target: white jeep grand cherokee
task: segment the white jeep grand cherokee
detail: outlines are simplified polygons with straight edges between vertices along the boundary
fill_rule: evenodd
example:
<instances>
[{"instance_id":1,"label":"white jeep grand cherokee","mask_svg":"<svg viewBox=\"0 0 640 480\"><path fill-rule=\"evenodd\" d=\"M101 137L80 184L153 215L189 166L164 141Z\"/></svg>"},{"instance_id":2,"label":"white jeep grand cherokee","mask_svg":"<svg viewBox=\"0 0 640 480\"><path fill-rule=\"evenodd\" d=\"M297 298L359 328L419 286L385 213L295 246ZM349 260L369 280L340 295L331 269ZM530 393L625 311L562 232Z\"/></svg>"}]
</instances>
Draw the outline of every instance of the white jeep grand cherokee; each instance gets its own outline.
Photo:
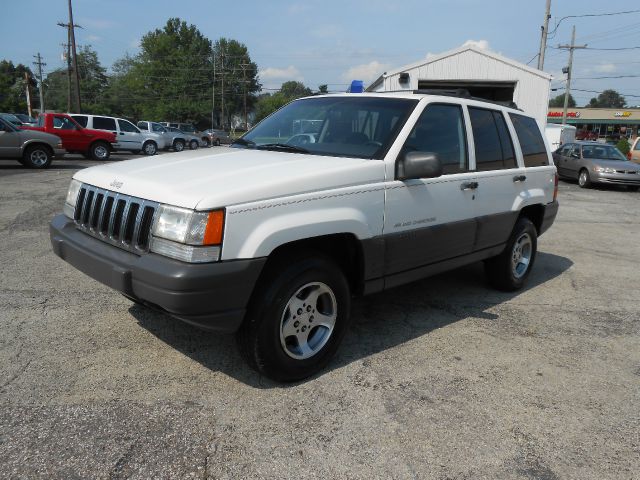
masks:
<instances>
[{"instance_id":1,"label":"white jeep grand cherokee","mask_svg":"<svg viewBox=\"0 0 640 480\"><path fill-rule=\"evenodd\" d=\"M321 369L331 358L348 328L351 296L376 292L483 259L489 282L504 291L522 288L536 257L537 237L551 226L558 210L556 169L536 121L518 110L451 92L417 92L325 95L295 100L263 121L229 148L119 162L78 171L69 188L63 214L51 220L51 241L56 254L80 270L138 302L205 329L237 333L241 349L252 366L272 378L284 381L302 379Z\"/></svg>"}]
</instances>

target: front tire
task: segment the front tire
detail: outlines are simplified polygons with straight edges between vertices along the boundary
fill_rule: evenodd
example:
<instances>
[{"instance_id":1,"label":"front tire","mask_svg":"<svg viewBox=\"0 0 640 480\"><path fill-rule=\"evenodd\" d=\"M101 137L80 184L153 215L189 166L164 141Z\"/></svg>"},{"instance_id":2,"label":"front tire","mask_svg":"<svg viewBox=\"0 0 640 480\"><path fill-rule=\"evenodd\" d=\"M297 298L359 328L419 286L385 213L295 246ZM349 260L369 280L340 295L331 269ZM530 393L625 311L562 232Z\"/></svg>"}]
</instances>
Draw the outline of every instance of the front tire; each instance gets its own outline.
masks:
<instances>
[{"instance_id":1,"label":"front tire","mask_svg":"<svg viewBox=\"0 0 640 480\"><path fill-rule=\"evenodd\" d=\"M27 148L24 153L23 158L23 165L32 169L44 169L49 167L52 161L52 154L45 146L39 145L35 145Z\"/></svg>"},{"instance_id":2,"label":"front tire","mask_svg":"<svg viewBox=\"0 0 640 480\"><path fill-rule=\"evenodd\" d=\"M537 231L533 223L527 217L520 217L517 222L508 240L504 251L499 255L485 261L485 273L490 284L499 290L508 291L515 291L521 289L529 275L534 263L537 251Z\"/></svg>"},{"instance_id":3,"label":"front tire","mask_svg":"<svg viewBox=\"0 0 640 480\"><path fill-rule=\"evenodd\" d=\"M251 366L259 372L274 380L287 382L300 380L312 375L324 367L335 353L348 328L350 308L350 296L348 283L341 269L329 258L313 252L306 253L271 263L257 286L244 322L237 336L241 351Z\"/></svg>"},{"instance_id":4,"label":"front tire","mask_svg":"<svg viewBox=\"0 0 640 480\"><path fill-rule=\"evenodd\" d=\"M183 151L185 147L185 142L181 140L176 140L173 145L174 151L179 152Z\"/></svg>"},{"instance_id":5,"label":"front tire","mask_svg":"<svg viewBox=\"0 0 640 480\"><path fill-rule=\"evenodd\" d=\"M110 153L109 146L104 142L99 141L94 143L90 147L89 154L92 159L100 161L104 161L109 159Z\"/></svg>"},{"instance_id":6,"label":"front tire","mask_svg":"<svg viewBox=\"0 0 640 480\"><path fill-rule=\"evenodd\" d=\"M592 185L588 170L584 169L583 169L579 172L578 183L581 188L590 188Z\"/></svg>"},{"instance_id":7,"label":"front tire","mask_svg":"<svg viewBox=\"0 0 640 480\"><path fill-rule=\"evenodd\" d=\"M157 152L158 148L156 143L152 141L147 141L143 146L143 151L145 155L155 155Z\"/></svg>"}]
</instances>

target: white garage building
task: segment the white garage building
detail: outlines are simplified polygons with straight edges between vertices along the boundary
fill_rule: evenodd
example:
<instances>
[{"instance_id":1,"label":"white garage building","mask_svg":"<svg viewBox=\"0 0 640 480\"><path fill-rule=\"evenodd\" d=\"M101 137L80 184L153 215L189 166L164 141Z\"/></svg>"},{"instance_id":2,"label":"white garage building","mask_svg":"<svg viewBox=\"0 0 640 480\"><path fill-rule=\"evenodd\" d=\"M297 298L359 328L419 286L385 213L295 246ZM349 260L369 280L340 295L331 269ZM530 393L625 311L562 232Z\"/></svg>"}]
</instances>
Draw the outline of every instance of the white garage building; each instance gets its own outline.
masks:
<instances>
[{"instance_id":1,"label":"white garage building","mask_svg":"<svg viewBox=\"0 0 640 480\"><path fill-rule=\"evenodd\" d=\"M366 91L382 91L432 89L450 89L463 88L468 90L472 96L484 98L496 101L515 102L520 109L536 118L543 127L546 123L550 89L551 75L490 51L471 46L464 46L459 48L383 74L368 87Z\"/></svg>"}]
</instances>

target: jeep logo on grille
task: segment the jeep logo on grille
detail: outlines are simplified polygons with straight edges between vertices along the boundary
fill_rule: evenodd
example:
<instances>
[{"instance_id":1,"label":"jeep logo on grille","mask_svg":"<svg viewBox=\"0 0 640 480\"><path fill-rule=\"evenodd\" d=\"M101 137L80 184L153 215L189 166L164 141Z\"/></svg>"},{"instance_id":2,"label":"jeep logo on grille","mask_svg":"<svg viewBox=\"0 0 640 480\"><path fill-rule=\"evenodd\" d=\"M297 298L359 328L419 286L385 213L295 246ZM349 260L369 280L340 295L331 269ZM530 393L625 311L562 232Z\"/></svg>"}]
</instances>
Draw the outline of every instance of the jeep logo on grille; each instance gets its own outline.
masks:
<instances>
[{"instance_id":1,"label":"jeep logo on grille","mask_svg":"<svg viewBox=\"0 0 640 480\"><path fill-rule=\"evenodd\" d=\"M124 182L121 182L116 179L114 179L114 180L111 184L110 182L110 186L116 188L114 189L119 189L122 187L123 183Z\"/></svg>"}]
</instances>

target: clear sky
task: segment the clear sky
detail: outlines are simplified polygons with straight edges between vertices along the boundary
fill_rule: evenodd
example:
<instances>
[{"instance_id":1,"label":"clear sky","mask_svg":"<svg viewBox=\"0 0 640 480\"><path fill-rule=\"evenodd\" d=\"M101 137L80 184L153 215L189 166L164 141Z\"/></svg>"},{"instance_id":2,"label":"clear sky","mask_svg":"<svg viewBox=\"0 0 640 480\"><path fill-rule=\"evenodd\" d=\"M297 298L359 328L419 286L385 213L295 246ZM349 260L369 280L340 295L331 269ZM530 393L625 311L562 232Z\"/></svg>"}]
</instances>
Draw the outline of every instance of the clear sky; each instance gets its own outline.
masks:
<instances>
[{"instance_id":1,"label":"clear sky","mask_svg":"<svg viewBox=\"0 0 640 480\"><path fill-rule=\"evenodd\" d=\"M163 26L169 17L179 17L195 25L211 40L224 36L246 43L253 61L258 64L263 87L274 88L287 80L300 80L313 89L326 82L331 90L343 91L351 79L373 80L384 71L420 60L429 54L441 53L471 41L509 57L535 66L546 0L342 0L305 1L299 0L239 1L187 0L74 0L74 20L84 29L76 31L78 44L93 46L104 66L108 67L125 53L136 54L139 40L146 32ZM67 20L67 0L0 0L0 29L3 41L0 57L30 65L36 52L41 53L49 71L63 66L61 45L66 39L65 30L55 24ZM640 105L640 77L592 79L596 77L616 77L640 74L640 49L621 51L580 50L575 52L574 85L575 89L600 91L612 87L626 96L629 104ZM640 47L640 12L623 15L564 19L548 44L552 47L570 42L572 24L577 27L577 44L585 43L594 48ZM563 16L606 13L640 9L638 2L605 2L593 0L552 0L551 30ZM568 52L549 47L544 69L555 76L553 87L564 85L561 70L567 61ZM579 105L586 103L595 93L573 91Z\"/></svg>"}]
</instances>

